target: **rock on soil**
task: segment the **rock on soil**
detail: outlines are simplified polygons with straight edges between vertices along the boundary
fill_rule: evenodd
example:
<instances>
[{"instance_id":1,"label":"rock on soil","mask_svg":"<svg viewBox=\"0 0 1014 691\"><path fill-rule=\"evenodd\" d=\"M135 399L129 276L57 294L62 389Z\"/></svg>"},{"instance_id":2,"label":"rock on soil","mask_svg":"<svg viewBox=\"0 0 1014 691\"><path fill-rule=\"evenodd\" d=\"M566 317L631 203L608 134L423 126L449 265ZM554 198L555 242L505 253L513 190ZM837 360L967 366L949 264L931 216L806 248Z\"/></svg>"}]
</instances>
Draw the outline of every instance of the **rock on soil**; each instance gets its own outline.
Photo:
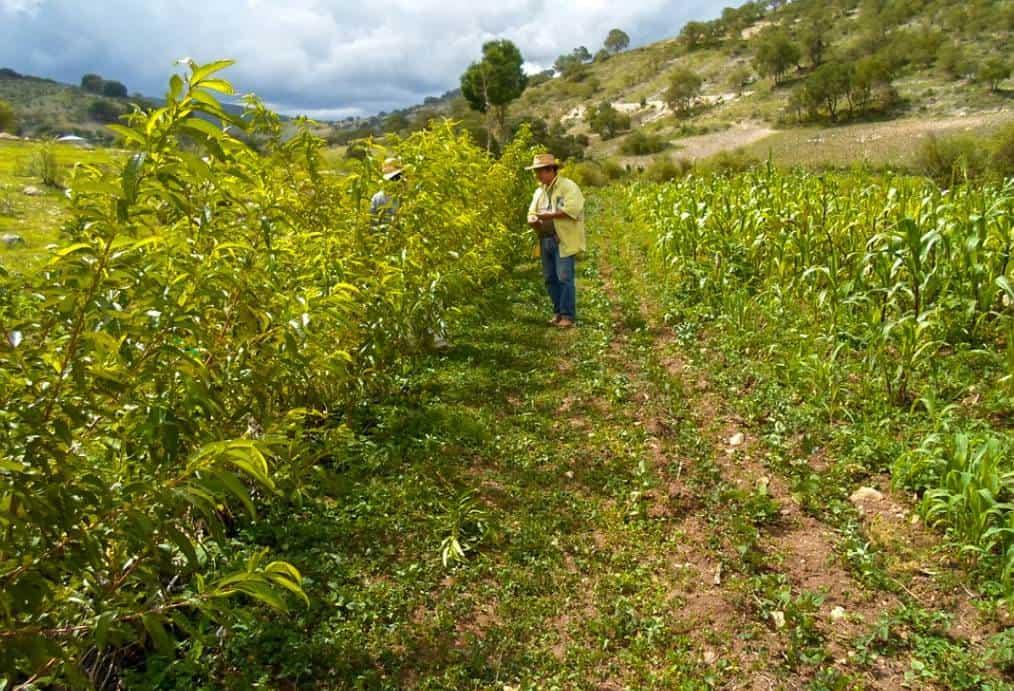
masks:
<instances>
[{"instance_id":1,"label":"rock on soil","mask_svg":"<svg viewBox=\"0 0 1014 691\"><path fill-rule=\"evenodd\" d=\"M870 504L877 503L883 500L884 496L880 491L870 487L861 487L851 494L849 500L860 509Z\"/></svg>"}]
</instances>

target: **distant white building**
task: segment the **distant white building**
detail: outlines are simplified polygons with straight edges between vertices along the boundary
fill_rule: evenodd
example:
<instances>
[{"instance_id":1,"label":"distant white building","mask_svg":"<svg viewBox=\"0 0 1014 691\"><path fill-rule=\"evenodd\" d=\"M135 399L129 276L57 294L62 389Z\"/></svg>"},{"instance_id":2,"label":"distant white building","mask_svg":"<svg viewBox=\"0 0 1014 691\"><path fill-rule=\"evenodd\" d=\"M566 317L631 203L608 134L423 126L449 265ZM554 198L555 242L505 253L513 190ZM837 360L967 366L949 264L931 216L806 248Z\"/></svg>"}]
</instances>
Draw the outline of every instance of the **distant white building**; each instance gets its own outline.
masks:
<instances>
[{"instance_id":1,"label":"distant white building","mask_svg":"<svg viewBox=\"0 0 1014 691\"><path fill-rule=\"evenodd\" d=\"M86 139L82 137L74 135L65 135L57 138L55 141L59 143L64 143L82 147L85 148L91 148L90 142Z\"/></svg>"}]
</instances>

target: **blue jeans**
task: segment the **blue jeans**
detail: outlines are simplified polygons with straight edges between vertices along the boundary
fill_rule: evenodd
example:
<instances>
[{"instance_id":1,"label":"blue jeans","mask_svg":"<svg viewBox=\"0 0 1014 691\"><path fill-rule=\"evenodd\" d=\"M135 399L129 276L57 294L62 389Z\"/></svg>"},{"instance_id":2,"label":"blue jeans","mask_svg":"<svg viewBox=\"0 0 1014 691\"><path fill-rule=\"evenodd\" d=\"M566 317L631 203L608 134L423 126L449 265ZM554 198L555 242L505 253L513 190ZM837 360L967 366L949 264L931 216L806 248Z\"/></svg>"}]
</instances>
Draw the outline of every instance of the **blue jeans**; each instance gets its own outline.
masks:
<instances>
[{"instance_id":1,"label":"blue jeans","mask_svg":"<svg viewBox=\"0 0 1014 691\"><path fill-rule=\"evenodd\" d=\"M540 240L540 252L542 260L543 275L548 293L553 304L554 313L573 320L576 318L576 293L575 276L576 262L574 256L560 257L558 242L555 237L545 237Z\"/></svg>"}]
</instances>

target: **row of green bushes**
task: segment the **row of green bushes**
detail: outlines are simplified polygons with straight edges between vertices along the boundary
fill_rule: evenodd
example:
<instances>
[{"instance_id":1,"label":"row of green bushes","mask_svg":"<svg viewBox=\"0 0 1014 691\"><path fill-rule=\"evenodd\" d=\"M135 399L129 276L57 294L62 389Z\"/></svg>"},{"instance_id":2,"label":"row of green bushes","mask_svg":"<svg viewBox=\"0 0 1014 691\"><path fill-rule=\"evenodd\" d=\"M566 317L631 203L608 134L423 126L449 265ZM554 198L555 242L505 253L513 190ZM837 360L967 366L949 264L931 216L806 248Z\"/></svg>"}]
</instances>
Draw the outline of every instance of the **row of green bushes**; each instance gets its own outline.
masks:
<instances>
[{"instance_id":1,"label":"row of green bushes","mask_svg":"<svg viewBox=\"0 0 1014 691\"><path fill-rule=\"evenodd\" d=\"M243 118L227 114L217 99L233 89L215 74L229 64L223 60L172 78L165 107L132 115L128 125L112 127L132 154L112 170L80 166L67 182L71 206L64 243L43 270L24 277L0 271L0 569L0 677L13 686L88 687L118 676L116 668L155 651L171 659L179 641L233 621L252 599L279 610L304 599L299 571L237 536L248 515L267 502L296 504L316 481L321 462L342 463L332 455L349 432L342 422L368 398L389 387L404 360L438 334L448 313L529 249L523 222L532 182L523 169L531 153L522 135L495 161L447 122L386 144L402 158L407 178L390 190L401 201L395 218L382 222L367 211L371 196L381 184L376 149L347 174L330 172L320 154L325 144L305 129L286 141L278 117L252 99ZM242 132L259 139L258 151L232 134Z\"/></svg>"}]
</instances>

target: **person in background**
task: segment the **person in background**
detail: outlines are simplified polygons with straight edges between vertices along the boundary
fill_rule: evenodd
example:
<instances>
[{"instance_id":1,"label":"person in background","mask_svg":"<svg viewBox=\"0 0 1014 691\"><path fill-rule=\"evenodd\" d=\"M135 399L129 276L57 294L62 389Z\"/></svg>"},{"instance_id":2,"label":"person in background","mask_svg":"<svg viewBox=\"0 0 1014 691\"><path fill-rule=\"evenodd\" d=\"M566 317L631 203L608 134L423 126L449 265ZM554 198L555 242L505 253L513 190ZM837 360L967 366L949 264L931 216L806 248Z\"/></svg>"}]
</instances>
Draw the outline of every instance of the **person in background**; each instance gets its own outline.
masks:
<instances>
[{"instance_id":1,"label":"person in background","mask_svg":"<svg viewBox=\"0 0 1014 691\"><path fill-rule=\"evenodd\" d=\"M568 178L559 175L559 164L551 153L536 155L532 165L525 168L534 172L539 185L534 194L528 213L528 224L539 236L544 280L553 306L554 315L550 323L561 328L572 328L576 322L576 256L586 249L583 194L577 184Z\"/></svg>"},{"instance_id":2,"label":"person in background","mask_svg":"<svg viewBox=\"0 0 1014 691\"><path fill-rule=\"evenodd\" d=\"M373 195L370 205L370 211L375 221L380 224L388 224L394 219L400 202L398 197L390 195L387 191L381 189ZM384 180L390 182L404 180L404 170L397 158L389 158L384 161L382 175Z\"/></svg>"},{"instance_id":3,"label":"person in background","mask_svg":"<svg viewBox=\"0 0 1014 691\"><path fill-rule=\"evenodd\" d=\"M390 194L382 189L375 193L371 199L370 206L371 215L376 226L389 226L394 220L400 205L400 200L398 196ZM383 180L387 182L401 182L405 181L404 170L401 161L396 158L389 158L384 161L382 172ZM451 346L442 328L438 327L438 331L428 330L427 335L430 346L437 350L448 350Z\"/></svg>"}]
</instances>

